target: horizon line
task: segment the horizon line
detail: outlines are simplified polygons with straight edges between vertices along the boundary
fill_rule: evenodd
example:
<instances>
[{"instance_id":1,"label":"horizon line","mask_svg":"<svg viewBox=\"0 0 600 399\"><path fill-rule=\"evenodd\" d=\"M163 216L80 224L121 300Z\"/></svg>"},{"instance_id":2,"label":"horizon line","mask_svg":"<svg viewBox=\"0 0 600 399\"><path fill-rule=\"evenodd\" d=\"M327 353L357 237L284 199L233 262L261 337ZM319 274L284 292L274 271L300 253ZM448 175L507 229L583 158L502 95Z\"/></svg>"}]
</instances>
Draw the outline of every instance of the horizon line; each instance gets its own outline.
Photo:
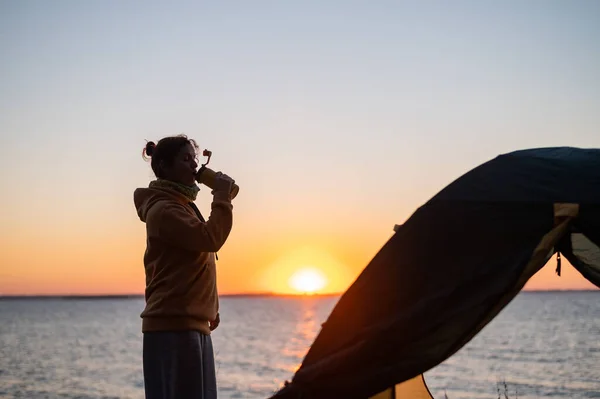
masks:
<instances>
[{"instance_id":1,"label":"horizon line","mask_svg":"<svg viewBox=\"0 0 600 399\"><path fill-rule=\"evenodd\" d=\"M133 293L131 294L6 294L0 294L0 299L13 299L21 298L25 299L46 298L99 298L97 299L106 298L132 298L144 298L144 294ZM255 293L236 293L220 294L219 297L315 297L338 296L344 294L342 293L291 293L280 293L259 292Z\"/></svg>"},{"instance_id":2,"label":"horizon line","mask_svg":"<svg viewBox=\"0 0 600 399\"><path fill-rule=\"evenodd\" d=\"M0 300L7 299L41 299L45 298L66 299L129 299L144 298L144 293L132 293L130 294L6 294L0 294ZM254 293L251 292L247 293L234 293L220 294L219 297L292 297L297 298L320 297L326 297L341 296L345 292L333 293L288 293L258 292ZM585 288L583 289L534 289L522 290L519 292L530 293L549 293L556 292L560 293L577 292L595 292L600 291L597 287L589 289Z\"/></svg>"}]
</instances>

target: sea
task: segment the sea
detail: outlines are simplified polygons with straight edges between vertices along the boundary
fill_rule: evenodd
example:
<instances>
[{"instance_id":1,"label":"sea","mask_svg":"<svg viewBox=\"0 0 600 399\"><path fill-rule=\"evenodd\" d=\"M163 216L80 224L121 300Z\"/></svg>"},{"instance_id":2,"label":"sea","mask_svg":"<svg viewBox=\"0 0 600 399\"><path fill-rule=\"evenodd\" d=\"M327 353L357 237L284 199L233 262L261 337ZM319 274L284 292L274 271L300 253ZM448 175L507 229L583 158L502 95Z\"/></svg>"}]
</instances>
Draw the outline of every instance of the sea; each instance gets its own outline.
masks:
<instances>
[{"instance_id":1,"label":"sea","mask_svg":"<svg viewBox=\"0 0 600 399\"><path fill-rule=\"evenodd\" d=\"M139 315L145 305L142 298L15 298L0 300L0 398L60 398L69 399L144 398L142 367L142 339ZM425 379L434 398L476 398L600 398L600 291L584 292L521 292L484 330L452 357L425 373ZM292 376L339 297L239 297L221 298L221 325L213 334L219 394L219 398L267 398Z\"/></svg>"}]
</instances>

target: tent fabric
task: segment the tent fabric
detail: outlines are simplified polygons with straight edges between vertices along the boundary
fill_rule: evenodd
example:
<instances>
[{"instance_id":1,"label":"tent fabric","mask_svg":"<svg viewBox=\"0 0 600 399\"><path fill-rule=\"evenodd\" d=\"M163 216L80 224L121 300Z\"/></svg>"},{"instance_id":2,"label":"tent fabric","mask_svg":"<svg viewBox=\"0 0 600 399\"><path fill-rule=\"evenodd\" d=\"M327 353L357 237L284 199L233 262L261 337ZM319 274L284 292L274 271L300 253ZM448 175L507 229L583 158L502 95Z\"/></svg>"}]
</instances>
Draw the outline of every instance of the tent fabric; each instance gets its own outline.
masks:
<instances>
[{"instance_id":1,"label":"tent fabric","mask_svg":"<svg viewBox=\"0 0 600 399\"><path fill-rule=\"evenodd\" d=\"M578 260L587 266L591 271L600 272L600 248L584 235L582 234L571 234L571 244L574 255L578 258Z\"/></svg>"},{"instance_id":2,"label":"tent fabric","mask_svg":"<svg viewBox=\"0 0 600 399\"><path fill-rule=\"evenodd\" d=\"M271 398L277 399L308 398L368 398L406 381L416 378L445 360L467 343L515 297L527 281L548 261L555 251L560 251L584 277L600 288L600 266L597 261L600 244L600 150L562 147L525 150L502 155L470 171L445 188L415 212L390 238L339 300L291 381Z\"/></svg>"},{"instance_id":3,"label":"tent fabric","mask_svg":"<svg viewBox=\"0 0 600 399\"><path fill-rule=\"evenodd\" d=\"M404 398L417 399L434 399L426 384L423 375L419 375L419 376L403 382L371 397L368 399L400 399Z\"/></svg>"},{"instance_id":4,"label":"tent fabric","mask_svg":"<svg viewBox=\"0 0 600 399\"><path fill-rule=\"evenodd\" d=\"M566 147L557 147L517 151L499 156L474 169L454 182L434 197L431 201L456 200L471 201L554 203L597 204L600 180L598 153L599 149L581 149Z\"/></svg>"},{"instance_id":5,"label":"tent fabric","mask_svg":"<svg viewBox=\"0 0 600 399\"><path fill-rule=\"evenodd\" d=\"M595 243L583 234L577 233L569 235L569 241L566 243L561 243L559 247L561 251L574 267L585 277L592 282L600 280L600 246Z\"/></svg>"}]
</instances>

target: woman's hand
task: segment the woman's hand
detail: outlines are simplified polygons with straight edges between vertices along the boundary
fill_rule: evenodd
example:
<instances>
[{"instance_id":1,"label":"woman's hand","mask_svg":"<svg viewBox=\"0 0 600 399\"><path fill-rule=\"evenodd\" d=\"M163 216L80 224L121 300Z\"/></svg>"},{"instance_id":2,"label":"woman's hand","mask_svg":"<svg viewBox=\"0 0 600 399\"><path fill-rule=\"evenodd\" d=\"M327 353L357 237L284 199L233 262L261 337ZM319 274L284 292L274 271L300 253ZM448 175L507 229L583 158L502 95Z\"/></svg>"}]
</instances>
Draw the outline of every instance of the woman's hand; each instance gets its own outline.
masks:
<instances>
[{"instance_id":1,"label":"woman's hand","mask_svg":"<svg viewBox=\"0 0 600 399\"><path fill-rule=\"evenodd\" d=\"M228 175L224 174L221 172L216 172L215 180L213 190L215 191L219 191L230 192L231 190L232 185L235 181L230 177Z\"/></svg>"},{"instance_id":2,"label":"woman's hand","mask_svg":"<svg viewBox=\"0 0 600 399\"><path fill-rule=\"evenodd\" d=\"M215 330L219 325L220 323L220 315L218 312L215 320L209 322L209 326L211 331Z\"/></svg>"}]
</instances>

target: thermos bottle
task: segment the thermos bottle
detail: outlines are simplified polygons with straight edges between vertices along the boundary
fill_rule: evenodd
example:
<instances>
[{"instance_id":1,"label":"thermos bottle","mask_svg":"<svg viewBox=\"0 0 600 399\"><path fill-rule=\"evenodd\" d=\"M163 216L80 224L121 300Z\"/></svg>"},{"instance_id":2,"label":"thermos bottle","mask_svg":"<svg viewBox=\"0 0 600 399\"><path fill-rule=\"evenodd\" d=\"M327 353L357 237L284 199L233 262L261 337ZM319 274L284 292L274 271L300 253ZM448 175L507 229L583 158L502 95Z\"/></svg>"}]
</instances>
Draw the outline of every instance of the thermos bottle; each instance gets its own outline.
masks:
<instances>
[{"instance_id":1,"label":"thermos bottle","mask_svg":"<svg viewBox=\"0 0 600 399\"><path fill-rule=\"evenodd\" d=\"M205 165L202 165L198 171L196 175L196 181L207 186L212 189L214 189L214 184L216 177L216 172ZM234 183L231 185L231 190L230 194L232 199L236 197L239 191L239 186Z\"/></svg>"}]
</instances>

